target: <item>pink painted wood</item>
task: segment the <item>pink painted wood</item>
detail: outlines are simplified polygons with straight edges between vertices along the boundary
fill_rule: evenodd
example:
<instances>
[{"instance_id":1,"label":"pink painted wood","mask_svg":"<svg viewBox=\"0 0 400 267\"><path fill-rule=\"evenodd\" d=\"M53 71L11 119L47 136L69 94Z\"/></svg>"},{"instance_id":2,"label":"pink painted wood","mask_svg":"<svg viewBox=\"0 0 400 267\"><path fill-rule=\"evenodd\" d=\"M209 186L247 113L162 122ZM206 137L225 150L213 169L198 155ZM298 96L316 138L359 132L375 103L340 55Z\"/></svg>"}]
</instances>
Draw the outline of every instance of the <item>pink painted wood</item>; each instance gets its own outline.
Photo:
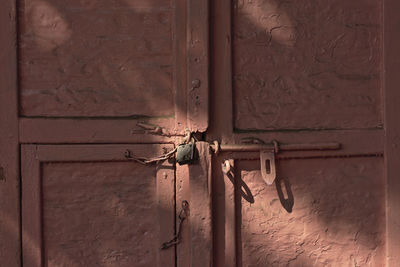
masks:
<instances>
[{"instance_id":1,"label":"pink painted wood","mask_svg":"<svg viewBox=\"0 0 400 267\"><path fill-rule=\"evenodd\" d=\"M273 0L263 1L223 1L211 2L212 53L211 98L210 126L206 137L228 144L237 144L250 137L267 142L277 140L283 143L299 143L338 142L342 144L341 151L282 152L278 154L278 184L267 188L260 175L258 153L222 153L214 158L213 176L214 264L218 266L310 266L342 265L355 264L377 266L396 266L398 242L397 176L396 124L395 120L397 96L395 92L397 63L395 48L399 36L395 32L397 4L387 1L337 1L328 5L322 1L307 1L300 3L279 3ZM233 181L227 180L220 167L221 162L233 159L235 168ZM384 67L391 69L386 77L382 67L384 49L388 60ZM232 226L236 235L232 239ZM233 190L235 199L230 198ZM290 194L294 199L287 199Z\"/></svg>"},{"instance_id":2,"label":"pink painted wood","mask_svg":"<svg viewBox=\"0 0 400 267\"><path fill-rule=\"evenodd\" d=\"M398 122L398 48L400 38L397 30L399 5L395 0L337 1L328 4L324 1L282 2L276 1L124 0L105 3L98 1L25 0L16 2L7 0L0 3L0 57L4 65L0 68L0 266L85 265L102 264L168 266L176 264L180 266L281 266L336 265L397 266L400 235ZM258 153L228 153L210 156L208 143L198 143L200 160L194 165L174 167L168 162L158 166L142 166L124 159L124 149L129 148L142 156L152 156L180 142L181 136L149 134L138 125L144 122L174 134L182 134L185 128L206 133L206 141L237 144L250 137L268 142L275 140L285 143L339 142L343 145L340 151L283 152L277 155L278 184L267 188L260 178ZM172 238L177 226L173 217L183 200L189 201L190 215L183 228L181 243L174 249L159 252L156 245ZM223 174L221 164L228 159L233 167L231 175ZM19 145L21 149L21 185L19 181Z\"/></svg>"},{"instance_id":3,"label":"pink painted wood","mask_svg":"<svg viewBox=\"0 0 400 267\"><path fill-rule=\"evenodd\" d=\"M157 152L152 144L168 144L179 143L185 128L204 132L208 126L208 63L208 1L157 0L147 1L120 1L111 5L100 1L88 2L74 1L67 3L56 1L29 0L19 2L20 89L18 87L20 116L18 123L20 142L23 146L24 177L41 166L46 173L37 174L35 180L22 179L24 197L31 197L32 202L23 198L24 216L22 225L23 243L23 260L28 265L39 265L51 258L53 264L72 264L74 257L61 257L59 261L53 262L58 252L52 248L65 237L61 231L59 238L40 240L39 228L47 224L38 217L41 210L49 208L44 202L42 207L36 202L41 190L49 190L45 185L40 185L38 181L64 168L77 175L85 172L85 168L75 161L103 162L106 166L117 166L122 159L120 143L138 143L149 144L140 148L138 156L151 155ZM201 266L205 262L211 263L211 185L191 181L190 199L194 204L192 222L187 230L190 235L189 240L180 245L182 251L189 251L189 260L193 266ZM201 150L203 161L200 168L193 167L193 171L184 172L183 178L189 179L189 174L205 176L205 182L210 180L208 147ZM163 135L150 133L139 126L141 122L169 133ZM193 79L200 79L200 86L189 92L188 87ZM173 190L159 187L156 195L170 194ZM49 200L58 202L56 195L48 192ZM172 233L165 231L166 236L159 234L166 240L172 238ZM93 255L88 255L87 263L97 262ZM37 210L32 218L27 212L30 208ZM57 236L55 228L48 228L52 236ZM186 260L181 252L178 263ZM25 227L31 234L23 236ZM120 256L114 261L119 263L123 261ZM90 171L102 170L100 165Z\"/></svg>"},{"instance_id":4,"label":"pink painted wood","mask_svg":"<svg viewBox=\"0 0 400 267\"><path fill-rule=\"evenodd\" d=\"M18 93L17 86L18 82L17 67L17 60L16 1L10 0L6 0L0 2L0 60L1 64L0 69L0 170L0 265L13 267L21 265L20 256L20 251L19 184L18 127Z\"/></svg>"},{"instance_id":5,"label":"pink painted wood","mask_svg":"<svg viewBox=\"0 0 400 267\"><path fill-rule=\"evenodd\" d=\"M204 132L208 129L209 115L209 58L209 8L207 0L188 0L187 26L187 84L188 96L187 101L188 113L188 128L194 132Z\"/></svg>"},{"instance_id":6,"label":"pink painted wood","mask_svg":"<svg viewBox=\"0 0 400 267\"><path fill-rule=\"evenodd\" d=\"M27 0L20 2L20 93L21 115L29 117L102 117L157 116L174 116L173 83L175 66L174 61L173 41L175 34L174 21L174 1L159 0L155 1L126 1L108 2L96 1L88 3L75 0L67 3L60 1Z\"/></svg>"},{"instance_id":7,"label":"pink painted wood","mask_svg":"<svg viewBox=\"0 0 400 267\"><path fill-rule=\"evenodd\" d=\"M67 124L72 119L86 120L85 124L95 124L106 125L119 118L123 125L127 122L133 123L128 127L136 128L132 121L143 121L167 128L169 132L182 131L187 127L187 119L192 120L193 127L205 131L208 118L208 49L207 28L202 15L207 13L206 1L190 9L184 0L121 1L111 5L95 1L90 3L73 1L66 4L61 1L48 2L39 0L21 1L18 14L20 29L20 86L19 90L20 112L23 117L38 119L63 119ZM188 115L186 73L201 73L202 85L197 95L201 98L200 109L193 101L188 111L198 114L193 119ZM95 138L99 126L89 126L93 135L91 142L116 142L115 137L120 135L124 129L116 129L114 135L106 134L100 138ZM191 23L193 36L197 41L190 45L187 39L187 23ZM23 124L22 135L32 140L30 131L33 124ZM193 59L190 63L197 62L194 69L186 63L188 45ZM85 142L79 134L75 138L74 133L67 142ZM193 10L192 18L186 21L186 10ZM55 127L63 122L53 120ZM57 24L56 28L50 28L50 24ZM204 122L195 122L202 117ZM64 142L60 132L61 139L55 142ZM63 127L65 131L75 130ZM38 129L45 133L47 129Z\"/></svg>"},{"instance_id":8,"label":"pink painted wood","mask_svg":"<svg viewBox=\"0 0 400 267\"><path fill-rule=\"evenodd\" d=\"M354 1L338 0L328 8L323 1L304 1L300 4L280 4L279 1L272 0L261 3L243 1L237 2L233 8L233 62L234 122L235 128L245 130L264 130L329 129L382 128L382 99L380 89L381 80L382 42L382 1Z\"/></svg>"},{"instance_id":9,"label":"pink painted wood","mask_svg":"<svg viewBox=\"0 0 400 267\"><path fill-rule=\"evenodd\" d=\"M385 78L383 83L385 104L385 163L386 191L386 229L387 243L386 262L387 266L398 266L400 259L399 250L400 252L400 199L399 195L400 189L400 181L399 177L400 167L400 155L399 142L400 128L398 120L400 96L398 86L400 82L400 78L398 74L400 67L400 56L398 52L398 48L400 44L400 37L398 31L399 20L398 13L400 10L400 2L391 0L384 0L384 64Z\"/></svg>"},{"instance_id":10,"label":"pink painted wood","mask_svg":"<svg viewBox=\"0 0 400 267\"><path fill-rule=\"evenodd\" d=\"M161 244L174 236L174 168L168 161L158 165L145 166L125 158L124 151L128 148L134 153L149 157L155 153L162 153L163 148L172 149L170 145L63 145L56 146L47 145L23 145L22 150L22 235L23 261L25 266L39 266L115 264L122 266L174 266L175 258L174 250L160 250Z\"/></svg>"},{"instance_id":11,"label":"pink painted wood","mask_svg":"<svg viewBox=\"0 0 400 267\"><path fill-rule=\"evenodd\" d=\"M212 237L212 227L211 196L212 192L211 169L211 160L210 147L207 142L197 142L196 146L198 150L198 160L195 164L189 165L177 166L176 198L178 204L185 200L189 202L190 215L186 224L183 228L182 235L182 242L177 248L177 254L178 266L192 266L197 267L208 266L212 266L213 259L212 254L213 251L212 246L213 242Z\"/></svg>"}]
</instances>

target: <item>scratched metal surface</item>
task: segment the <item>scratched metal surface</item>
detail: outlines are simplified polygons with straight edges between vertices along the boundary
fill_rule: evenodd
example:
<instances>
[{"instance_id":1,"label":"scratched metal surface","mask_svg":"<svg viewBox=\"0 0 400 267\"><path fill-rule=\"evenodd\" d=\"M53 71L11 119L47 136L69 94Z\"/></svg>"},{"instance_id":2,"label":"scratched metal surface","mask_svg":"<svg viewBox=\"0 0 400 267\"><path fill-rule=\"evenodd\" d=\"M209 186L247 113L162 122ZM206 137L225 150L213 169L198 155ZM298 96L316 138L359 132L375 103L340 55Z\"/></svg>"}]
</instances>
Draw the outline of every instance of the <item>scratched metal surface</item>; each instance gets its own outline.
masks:
<instances>
[{"instance_id":1,"label":"scratched metal surface","mask_svg":"<svg viewBox=\"0 0 400 267\"><path fill-rule=\"evenodd\" d=\"M68 1L26 0L19 2L20 41L19 45L20 55L19 67L20 71L20 113L25 116L48 116L57 117L80 116L130 116L134 115L163 116L172 115L174 102L172 93L173 59L172 45L173 27L173 13L172 0L141 0L137 1L125 0L102 1L98 0L81 1L77 0Z\"/></svg>"},{"instance_id":2,"label":"scratched metal surface","mask_svg":"<svg viewBox=\"0 0 400 267\"><path fill-rule=\"evenodd\" d=\"M248 188L246 197L239 196L236 209L238 216L238 258L239 266L384 266L385 254L385 202L383 170L383 158L344 159L287 160L278 163L278 171L279 177L288 179L293 197L293 205L288 201L282 204L275 186L266 186L260 175L258 161L251 161L239 162L237 168L244 185ZM292 205L292 213L286 210Z\"/></svg>"},{"instance_id":3,"label":"scratched metal surface","mask_svg":"<svg viewBox=\"0 0 400 267\"><path fill-rule=\"evenodd\" d=\"M249 1L245 0L235 0L233 10L233 64L234 120L236 129L253 130L327 128L331 129L368 128L381 127L382 122L381 107L381 89L382 27L381 23L382 1L370 0L365 1L359 0L354 1L340 0L330 1L316 0L294 1L260 0Z\"/></svg>"}]
</instances>

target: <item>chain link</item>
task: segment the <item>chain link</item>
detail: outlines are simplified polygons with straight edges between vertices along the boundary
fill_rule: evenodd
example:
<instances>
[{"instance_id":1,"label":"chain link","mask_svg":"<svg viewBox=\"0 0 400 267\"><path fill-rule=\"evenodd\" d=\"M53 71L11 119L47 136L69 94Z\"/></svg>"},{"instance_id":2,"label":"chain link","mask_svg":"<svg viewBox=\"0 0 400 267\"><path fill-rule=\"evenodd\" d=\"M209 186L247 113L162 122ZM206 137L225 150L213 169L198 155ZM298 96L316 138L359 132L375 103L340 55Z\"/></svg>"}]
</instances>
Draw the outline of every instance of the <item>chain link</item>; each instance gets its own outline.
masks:
<instances>
[{"instance_id":1,"label":"chain link","mask_svg":"<svg viewBox=\"0 0 400 267\"><path fill-rule=\"evenodd\" d=\"M175 245L180 243L181 239L181 237L182 227L183 223L188 216L189 214L189 203L185 200L183 201L182 202L182 208L179 214L178 219L179 217L179 222L177 234L170 240L166 242L164 242L161 246L161 250L164 250L169 248Z\"/></svg>"},{"instance_id":2,"label":"chain link","mask_svg":"<svg viewBox=\"0 0 400 267\"><path fill-rule=\"evenodd\" d=\"M177 150L176 146L174 149L162 155L153 157L152 158L148 158L134 155L129 149L126 149L124 153L125 158L131 160L135 161L144 165L148 164L157 163L161 161L167 160L175 157L175 154ZM198 141L194 135L187 128L183 141L180 143L183 144L194 143L194 142Z\"/></svg>"}]
</instances>

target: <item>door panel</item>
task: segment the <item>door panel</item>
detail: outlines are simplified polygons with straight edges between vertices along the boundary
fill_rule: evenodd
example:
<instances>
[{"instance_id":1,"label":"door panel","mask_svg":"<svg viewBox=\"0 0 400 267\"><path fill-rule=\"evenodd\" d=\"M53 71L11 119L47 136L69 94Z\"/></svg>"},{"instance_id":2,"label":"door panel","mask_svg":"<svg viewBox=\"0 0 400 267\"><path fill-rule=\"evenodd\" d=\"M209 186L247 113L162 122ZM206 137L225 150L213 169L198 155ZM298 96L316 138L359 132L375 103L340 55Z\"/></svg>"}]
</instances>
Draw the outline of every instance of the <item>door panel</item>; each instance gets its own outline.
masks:
<instances>
[{"instance_id":1,"label":"door panel","mask_svg":"<svg viewBox=\"0 0 400 267\"><path fill-rule=\"evenodd\" d=\"M124 151L129 148L134 153L144 155L154 153L162 153L162 148L171 149L171 146L152 145L102 146L41 146L27 145L23 147L22 176L22 229L24 265L29 266L93 266L174 266L175 258L174 250L160 250L161 244L174 236L175 199L174 194L175 179L173 166L167 162L161 165L143 165L133 161L127 161L124 157Z\"/></svg>"},{"instance_id":2,"label":"door panel","mask_svg":"<svg viewBox=\"0 0 400 267\"><path fill-rule=\"evenodd\" d=\"M385 183L383 177L383 160L379 158L332 158L326 159L280 160L277 166L278 176L274 186L267 186L260 173L258 160L233 160L234 171L225 176L223 189L225 196L217 205L223 205L225 213L225 260L220 259L216 260L224 266L232 266L232 261L236 261L238 266L347 266L351 263L360 266L385 266Z\"/></svg>"},{"instance_id":3,"label":"door panel","mask_svg":"<svg viewBox=\"0 0 400 267\"><path fill-rule=\"evenodd\" d=\"M350 1L342 0L329 3L325 1L280 2L272 0L264 1L248 1L234 0L233 5L232 31L233 37L233 64L234 128L242 130L331 129L378 128L382 126L381 68L382 34L382 1Z\"/></svg>"},{"instance_id":4,"label":"door panel","mask_svg":"<svg viewBox=\"0 0 400 267\"><path fill-rule=\"evenodd\" d=\"M267 187L260 175L258 162L237 162L236 166L237 174L237 184L250 189L245 196L241 195L243 190L238 187L236 193L239 200L236 210L240 219L238 223L239 233L239 266L333 266L347 266L350 262L362 266L380 266L384 265L385 217L385 201L382 159L366 158L362 159L330 159L296 160L280 161L278 166L279 176L276 182L279 186Z\"/></svg>"},{"instance_id":5,"label":"door panel","mask_svg":"<svg viewBox=\"0 0 400 267\"><path fill-rule=\"evenodd\" d=\"M174 1L166 0L142 1L54 1L29 0L20 2L19 16L20 20L20 86L21 116L71 117L109 117L148 116L174 116L174 93L173 86L174 60L173 41L174 31Z\"/></svg>"},{"instance_id":6,"label":"door panel","mask_svg":"<svg viewBox=\"0 0 400 267\"><path fill-rule=\"evenodd\" d=\"M219 151L213 162L214 265L219 266L389 266L388 257L398 257L392 253L397 247L396 239L387 234L387 229L396 236L400 232L394 225L398 217L394 211L397 206L386 190L393 192L385 177L389 173L383 157L388 124L384 127L383 111L384 103L396 101L390 98L383 98L383 29L383 4L394 5L389 1L327 1L222 0L213 2L212 11L213 87L211 120L208 141L217 140L224 145L245 151L245 146L261 147L270 144L275 154L277 179L272 186L268 186L260 176L260 152ZM279 144L311 144L338 141L341 149L334 151L279 151ZM389 25L392 31L384 35L396 40L395 24L392 20ZM230 161L231 171L224 175L226 160ZM285 184L282 180L291 187L287 193ZM281 199L283 195L292 197L286 200ZM385 48L392 42L385 41ZM390 147L398 147L392 141Z\"/></svg>"},{"instance_id":7,"label":"door panel","mask_svg":"<svg viewBox=\"0 0 400 267\"><path fill-rule=\"evenodd\" d=\"M199 194L177 187L182 201L188 201L193 217L185 222L184 229L188 234L178 253L175 247L160 252L161 243L171 239L176 231L174 220L179 220L174 203L175 196L173 164L143 166L126 160L123 155L127 146L139 156L151 157L165 153L162 148L181 141L187 127L192 131L204 132L208 129L209 76L209 49L208 0L114 0L110 1L6 0L0 2L0 44L1 48L0 57L5 66L0 73L2 118L0 138L3 150L0 165L0 238L0 266L72 266L76 265L95 266L176 266L175 259L196 264L212 264L211 216L211 201L209 145L205 143L201 154L209 160L181 174L180 183L198 189ZM189 181L189 174L193 171L192 175L199 179ZM132 146L132 142L145 145ZM113 146L108 144L128 144ZM22 181L19 173L21 167Z\"/></svg>"}]
</instances>

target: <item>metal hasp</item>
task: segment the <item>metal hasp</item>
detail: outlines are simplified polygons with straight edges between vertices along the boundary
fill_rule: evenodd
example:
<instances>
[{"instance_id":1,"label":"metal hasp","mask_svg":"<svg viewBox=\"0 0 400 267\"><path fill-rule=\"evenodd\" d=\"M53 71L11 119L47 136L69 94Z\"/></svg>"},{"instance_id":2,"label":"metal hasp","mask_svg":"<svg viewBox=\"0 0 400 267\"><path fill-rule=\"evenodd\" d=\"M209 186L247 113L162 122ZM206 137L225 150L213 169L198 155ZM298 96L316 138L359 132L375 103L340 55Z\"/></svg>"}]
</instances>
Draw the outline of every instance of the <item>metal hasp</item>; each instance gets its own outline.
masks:
<instances>
[{"instance_id":1,"label":"metal hasp","mask_svg":"<svg viewBox=\"0 0 400 267\"><path fill-rule=\"evenodd\" d=\"M267 144L220 144L215 140L214 143L210 145L212 150L216 153L223 152L260 152L260 169L263 180L269 185L273 184L276 178L276 172L275 155L282 151L286 151L329 150L336 150L340 149L340 143L333 142L329 143L313 143L291 144L280 144L276 141L272 141L271 143Z\"/></svg>"},{"instance_id":2,"label":"metal hasp","mask_svg":"<svg viewBox=\"0 0 400 267\"><path fill-rule=\"evenodd\" d=\"M275 152L267 151L260 151L260 155L261 169L260 169L263 180L269 185L273 183L276 178L275 156Z\"/></svg>"}]
</instances>

